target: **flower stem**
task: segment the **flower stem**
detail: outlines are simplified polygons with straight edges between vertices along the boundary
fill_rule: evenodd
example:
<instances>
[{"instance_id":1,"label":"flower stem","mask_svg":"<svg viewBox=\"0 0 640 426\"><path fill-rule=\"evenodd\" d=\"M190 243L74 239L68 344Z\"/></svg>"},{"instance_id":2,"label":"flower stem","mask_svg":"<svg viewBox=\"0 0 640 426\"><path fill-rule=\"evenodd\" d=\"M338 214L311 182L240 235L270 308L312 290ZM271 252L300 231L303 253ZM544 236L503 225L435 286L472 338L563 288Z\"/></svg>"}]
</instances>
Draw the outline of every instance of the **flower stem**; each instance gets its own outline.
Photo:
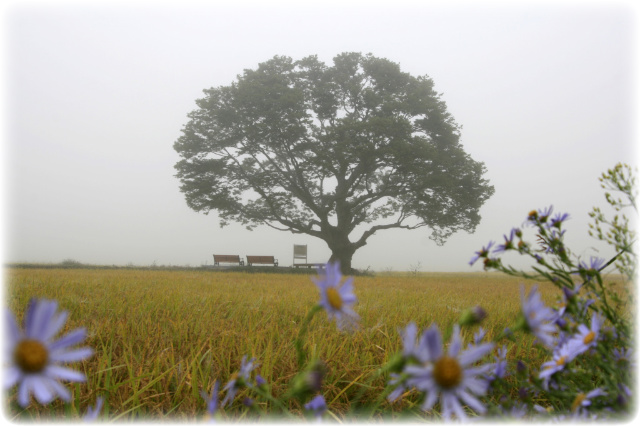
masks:
<instances>
[{"instance_id":1,"label":"flower stem","mask_svg":"<svg viewBox=\"0 0 640 426\"><path fill-rule=\"evenodd\" d=\"M260 396L269 401L270 401L281 410L283 414L290 418L296 418L289 410L287 406L281 401L272 396L271 393L259 388L252 389Z\"/></svg>"},{"instance_id":2,"label":"flower stem","mask_svg":"<svg viewBox=\"0 0 640 426\"><path fill-rule=\"evenodd\" d=\"M295 342L295 345L297 353L297 358L298 368L302 368L305 362L306 358L306 354L303 347L304 345L304 337L307 331L309 323L310 323L314 315L319 311L323 309L322 305L318 304L312 307L304 319Z\"/></svg>"}]
</instances>

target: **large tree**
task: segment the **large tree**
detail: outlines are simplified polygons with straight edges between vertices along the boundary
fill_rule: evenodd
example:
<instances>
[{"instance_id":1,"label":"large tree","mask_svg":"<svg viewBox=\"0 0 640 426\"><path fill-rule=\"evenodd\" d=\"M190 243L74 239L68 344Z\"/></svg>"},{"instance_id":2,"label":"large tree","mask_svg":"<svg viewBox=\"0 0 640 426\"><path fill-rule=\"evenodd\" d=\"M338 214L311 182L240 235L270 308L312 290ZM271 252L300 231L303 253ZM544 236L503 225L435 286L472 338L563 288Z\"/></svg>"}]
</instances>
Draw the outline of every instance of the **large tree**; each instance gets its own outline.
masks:
<instances>
[{"instance_id":1,"label":"large tree","mask_svg":"<svg viewBox=\"0 0 640 426\"><path fill-rule=\"evenodd\" d=\"M295 62L289 57L277 56L252 70L246 70L230 85L204 90L205 97L196 101L198 108L189 114L189 119L174 147L182 158L175 166L188 206L198 212L218 211L221 227L235 220L252 229L258 225L267 225L276 229L310 235L324 240L332 251L330 261L340 261L344 274L351 271L352 256L377 231L396 228L414 229L426 226L431 229L430 238L440 245L457 230L473 232L480 220L479 209L495 190L483 176L486 170L483 163L475 161L462 149L459 128L427 76L414 77L400 70L399 65L388 60L358 53L344 53L334 57L333 66L327 66L314 55Z\"/></svg>"}]
</instances>

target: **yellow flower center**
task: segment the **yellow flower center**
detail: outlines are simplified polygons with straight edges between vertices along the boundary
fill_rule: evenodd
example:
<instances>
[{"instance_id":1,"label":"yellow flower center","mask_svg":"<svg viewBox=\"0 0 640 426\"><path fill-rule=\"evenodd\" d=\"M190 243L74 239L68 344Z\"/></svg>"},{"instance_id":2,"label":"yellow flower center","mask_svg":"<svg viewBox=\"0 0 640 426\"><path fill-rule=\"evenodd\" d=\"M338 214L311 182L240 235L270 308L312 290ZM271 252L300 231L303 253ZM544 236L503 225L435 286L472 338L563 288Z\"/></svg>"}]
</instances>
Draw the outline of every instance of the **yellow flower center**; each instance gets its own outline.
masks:
<instances>
[{"instance_id":1,"label":"yellow flower center","mask_svg":"<svg viewBox=\"0 0 640 426\"><path fill-rule=\"evenodd\" d=\"M595 333L592 331L590 331L585 337L583 341L584 344L588 344L592 342L593 341L595 337Z\"/></svg>"},{"instance_id":2,"label":"yellow flower center","mask_svg":"<svg viewBox=\"0 0 640 426\"><path fill-rule=\"evenodd\" d=\"M338 291L333 287L329 287L326 291L327 298L330 305L335 309L339 310L342 308L343 302L341 297Z\"/></svg>"},{"instance_id":3,"label":"yellow flower center","mask_svg":"<svg viewBox=\"0 0 640 426\"><path fill-rule=\"evenodd\" d=\"M14 359L17 365L24 371L28 373L36 373L42 370L47 365L48 357L48 352L46 347L40 342L36 340L23 340L17 344L14 354Z\"/></svg>"},{"instance_id":4,"label":"yellow flower center","mask_svg":"<svg viewBox=\"0 0 640 426\"><path fill-rule=\"evenodd\" d=\"M586 399L586 395L583 393L579 393L581 394L578 394L572 404L571 408L572 412L574 412L581 406L582 402Z\"/></svg>"},{"instance_id":5,"label":"yellow flower center","mask_svg":"<svg viewBox=\"0 0 640 426\"><path fill-rule=\"evenodd\" d=\"M565 364L567 356L562 356L556 361L556 365L560 366Z\"/></svg>"},{"instance_id":6,"label":"yellow flower center","mask_svg":"<svg viewBox=\"0 0 640 426\"><path fill-rule=\"evenodd\" d=\"M462 370L457 360L448 356L444 356L437 361L434 365L433 375L436 382L442 387L446 389L454 387L458 385L462 378Z\"/></svg>"}]
</instances>

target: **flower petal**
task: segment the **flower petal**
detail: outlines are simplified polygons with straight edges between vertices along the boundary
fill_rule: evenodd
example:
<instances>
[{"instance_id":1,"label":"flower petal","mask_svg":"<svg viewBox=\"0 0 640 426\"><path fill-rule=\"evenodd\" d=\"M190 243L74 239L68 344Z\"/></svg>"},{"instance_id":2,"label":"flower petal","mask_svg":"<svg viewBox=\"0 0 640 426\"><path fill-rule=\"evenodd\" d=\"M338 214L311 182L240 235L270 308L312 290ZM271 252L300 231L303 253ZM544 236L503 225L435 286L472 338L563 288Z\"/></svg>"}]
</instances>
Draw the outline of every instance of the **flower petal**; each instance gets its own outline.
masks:
<instances>
[{"instance_id":1,"label":"flower petal","mask_svg":"<svg viewBox=\"0 0 640 426\"><path fill-rule=\"evenodd\" d=\"M442 355L442 341L441 337L440 332L436 325L434 324L427 330L423 334L421 341L421 345L425 346L428 356L428 360L432 360L431 361L439 359Z\"/></svg>"},{"instance_id":2,"label":"flower petal","mask_svg":"<svg viewBox=\"0 0 640 426\"><path fill-rule=\"evenodd\" d=\"M453 329L452 338L448 350L448 355L451 357L456 358L462 346L462 342L460 334L460 328L458 324L456 324Z\"/></svg>"},{"instance_id":3,"label":"flower petal","mask_svg":"<svg viewBox=\"0 0 640 426\"><path fill-rule=\"evenodd\" d=\"M354 277L350 277L345 280L343 284L341 285L339 290L341 294L346 294L353 293L354 286L353 285L354 281Z\"/></svg>"},{"instance_id":4,"label":"flower petal","mask_svg":"<svg viewBox=\"0 0 640 426\"><path fill-rule=\"evenodd\" d=\"M50 378L47 378L50 388L63 400L67 402L71 401L71 394L68 389L58 382L57 381Z\"/></svg>"},{"instance_id":5,"label":"flower petal","mask_svg":"<svg viewBox=\"0 0 640 426\"><path fill-rule=\"evenodd\" d=\"M465 379L463 384L464 388L468 389L472 392L477 395L483 395L487 392L488 388L488 382L484 379L473 377L469 377Z\"/></svg>"},{"instance_id":6,"label":"flower petal","mask_svg":"<svg viewBox=\"0 0 640 426\"><path fill-rule=\"evenodd\" d=\"M399 398L406 390L407 389L403 386L398 386L398 387L394 389L391 393L388 394L387 399L388 401L393 402Z\"/></svg>"},{"instance_id":7,"label":"flower petal","mask_svg":"<svg viewBox=\"0 0 640 426\"><path fill-rule=\"evenodd\" d=\"M470 394L463 390L459 390L457 393L460 398L470 407L477 413L482 414L486 412L486 409L482 403L477 399Z\"/></svg>"},{"instance_id":8,"label":"flower petal","mask_svg":"<svg viewBox=\"0 0 640 426\"><path fill-rule=\"evenodd\" d=\"M26 335L30 338L45 341L44 336L47 325L49 324L57 308L57 301L39 300L36 304L33 314L33 319L31 323L31 327L26 331Z\"/></svg>"},{"instance_id":9,"label":"flower petal","mask_svg":"<svg viewBox=\"0 0 640 426\"><path fill-rule=\"evenodd\" d=\"M75 382L85 382L86 378L84 374L68 368L55 365L50 365L45 368L45 373L48 377Z\"/></svg>"},{"instance_id":10,"label":"flower petal","mask_svg":"<svg viewBox=\"0 0 640 426\"><path fill-rule=\"evenodd\" d=\"M443 407L443 415L446 419L451 417L451 411L453 411L456 415L460 421L466 421L467 417L463 409L456 396L451 392L444 392L441 398L441 400Z\"/></svg>"},{"instance_id":11,"label":"flower petal","mask_svg":"<svg viewBox=\"0 0 640 426\"><path fill-rule=\"evenodd\" d=\"M425 400L421 408L426 411L431 409L437 400L437 396L438 396L437 392L432 390L432 391L427 392L427 394L425 398Z\"/></svg>"},{"instance_id":12,"label":"flower petal","mask_svg":"<svg viewBox=\"0 0 640 426\"><path fill-rule=\"evenodd\" d=\"M461 354L460 354L459 358L460 365L464 367L472 364L479 360L492 351L495 343L485 343L474 347L470 347Z\"/></svg>"},{"instance_id":13,"label":"flower petal","mask_svg":"<svg viewBox=\"0 0 640 426\"><path fill-rule=\"evenodd\" d=\"M14 386L21 379L22 375L21 369L14 365L5 370L4 381L3 385L6 390Z\"/></svg>"},{"instance_id":14,"label":"flower petal","mask_svg":"<svg viewBox=\"0 0 640 426\"><path fill-rule=\"evenodd\" d=\"M30 395L31 381L31 376L25 376L20 385L18 389L17 399L19 404L24 408L28 406L30 402L29 393Z\"/></svg>"},{"instance_id":15,"label":"flower petal","mask_svg":"<svg viewBox=\"0 0 640 426\"><path fill-rule=\"evenodd\" d=\"M90 348L80 348L75 350L64 352L60 349L54 352L52 351L50 355L49 359L54 362L65 362L63 363L71 362L80 361L91 356L95 352Z\"/></svg>"},{"instance_id":16,"label":"flower petal","mask_svg":"<svg viewBox=\"0 0 640 426\"><path fill-rule=\"evenodd\" d=\"M32 383L34 395L38 402L44 405L49 404L54 398L54 394L48 385L46 378L41 376L33 377Z\"/></svg>"},{"instance_id":17,"label":"flower petal","mask_svg":"<svg viewBox=\"0 0 640 426\"><path fill-rule=\"evenodd\" d=\"M38 299L34 298L31 298L28 303L23 319L23 328L26 334L31 329L34 317L34 312L36 307L38 303Z\"/></svg>"},{"instance_id":18,"label":"flower petal","mask_svg":"<svg viewBox=\"0 0 640 426\"><path fill-rule=\"evenodd\" d=\"M85 339L86 335L86 328L79 328L72 331L63 337L49 345L49 350L52 352L77 344L81 342Z\"/></svg>"},{"instance_id":19,"label":"flower petal","mask_svg":"<svg viewBox=\"0 0 640 426\"><path fill-rule=\"evenodd\" d=\"M59 315L55 316L47 326L45 331L43 335L43 340L48 341L59 332L64 325L67 319L68 315L68 311L62 311Z\"/></svg>"}]
</instances>

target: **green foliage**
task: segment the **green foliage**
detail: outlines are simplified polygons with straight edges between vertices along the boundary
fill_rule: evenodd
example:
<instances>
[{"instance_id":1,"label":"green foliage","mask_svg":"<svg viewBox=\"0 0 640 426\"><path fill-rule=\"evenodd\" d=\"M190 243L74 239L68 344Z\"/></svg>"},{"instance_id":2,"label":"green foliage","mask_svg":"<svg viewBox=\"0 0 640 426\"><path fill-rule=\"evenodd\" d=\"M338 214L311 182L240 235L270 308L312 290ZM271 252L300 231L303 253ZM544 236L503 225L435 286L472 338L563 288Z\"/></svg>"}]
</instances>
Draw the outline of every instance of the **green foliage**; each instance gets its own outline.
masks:
<instances>
[{"instance_id":1,"label":"green foliage","mask_svg":"<svg viewBox=\"0 0 640 426\"><path fill-rule=\"evenodd\" d=\"M427 76L415 77L401 71L399 65L384 59L358 53L344 53L335 57L331 67L310 56L295 62L291 58L278 56L259 65L256 70L246 70L230 85L205 90L206 97L197 101L198 109L192 112L174 148L182 158L175 166L188 206L199 212L217 211L223 226L234 220L252 228L265 224L276 229L311 235L326 241L335 258L350 266L352 254L379 230L393 228L414 229L425 226L433 230L431 238L441 244L458 229L473 232L480 220L479 209L495 190L484 177L485 164L472 160L460 143L459 128ZM353 241L348 238L357 226L382 221L387 223L372 225Z\"/></svg>"},{"instance_id":2,"label":"green foliage","mask_svg":"<svg viewBox=\"0 0 640 426\"><path fill-rule=\"evenodd\" d=\"M630 228L627 215L618 213L633 207L636 218L638 213L636 202L637 195L636 178L631 166L619 162L615 167L604 172L599 179L601 186L605 191L605 197L607 202L616 212L612 219L607 217L599 207L594 207L589 216L595 221L589 227L589 235L611 245L619 253L614 264L619 271L627 276L629 280L635 279L637 268L637 261L634 246L636 242L636 231ZM622 193L622 197L615 198L612 192Z\"/></svg>"}]
</instances>

